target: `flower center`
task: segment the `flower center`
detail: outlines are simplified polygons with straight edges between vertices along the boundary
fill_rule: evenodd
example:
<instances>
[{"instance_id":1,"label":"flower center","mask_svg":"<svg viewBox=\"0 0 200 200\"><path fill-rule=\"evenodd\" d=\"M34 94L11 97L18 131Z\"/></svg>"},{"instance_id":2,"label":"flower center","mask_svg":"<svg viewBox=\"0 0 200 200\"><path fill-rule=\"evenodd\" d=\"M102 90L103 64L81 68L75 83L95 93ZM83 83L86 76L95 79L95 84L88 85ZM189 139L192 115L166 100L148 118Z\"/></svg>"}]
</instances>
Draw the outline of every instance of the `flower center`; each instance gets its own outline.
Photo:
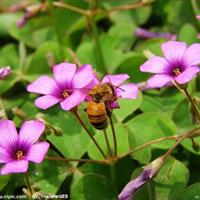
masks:
<instances>
[{"instance_id":1,"label":"flower center","mask_svg":"<svg viewBox=\"0 0 200 200\"><path fill-rule=\"evenodd\" d=\"M18 150L16 153L16 156L17 160L22 160L24 158L24 154L22 150Z\"/></svg>"},{"instance_id":2,"label":"flower center","mask_svg":"<svg viewBox=\"0 0 200 200\"><path fill-rule=\"evenodd\" d=\"M182 72L182 70L178 67L177 67L173 69L173 75L176 76L180 75Z\"/></svg>"},{"instance_id":3,"label":"flower center","mask_svg":"<svg viewBox=\"0 0 200 200\"><path fill-rule=\"evenodd\" d=\"M62 96L65 100L68 96L69 98L69 91L68 93L65 89L63 93L62 92Z\"/></svg>"}]
</instances>

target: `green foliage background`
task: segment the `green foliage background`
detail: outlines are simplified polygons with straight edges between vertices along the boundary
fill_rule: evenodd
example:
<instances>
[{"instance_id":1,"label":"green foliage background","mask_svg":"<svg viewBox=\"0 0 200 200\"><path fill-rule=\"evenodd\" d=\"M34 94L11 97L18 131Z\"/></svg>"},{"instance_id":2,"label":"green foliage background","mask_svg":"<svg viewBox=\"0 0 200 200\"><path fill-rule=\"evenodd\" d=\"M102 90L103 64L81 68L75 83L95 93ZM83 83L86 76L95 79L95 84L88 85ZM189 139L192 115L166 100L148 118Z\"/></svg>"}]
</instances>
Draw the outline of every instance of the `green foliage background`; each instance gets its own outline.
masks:
<instances>
[{"instance_id":1,"label":"green foliage background","mask_svg":"<svg viewBox=\"0 0 200 200\"><path fill-rule=\"evenodd\" d=\"M45 138L52 144L48 156L61 156L67 158L89 158L101 161L101 156L92 142L74 118L72 114L62 110L57 106L45 111L40 110L35 107L34 102L37 96L26 92L26 86L40 75L51 74L51 65L65 61L72 62L78 60L83 64L91 64L98 72L101 77L106 73L129 73L131 82L139 83L147 80L148 74L140 72L139 67L146 59L142 53L147 48L155 54L161 55L160 44L166 40L157 38L146 40L137 38L134 34L135 29L140 26L158 32L171 32L177 35L178 40L185 42L189 45L198 41L197 34L200 30L200 25L194 16L200 13L200 2L196 0L156 0L145 6L131 10L111 12L109 15L104 11L93 17L93 26L88 22L86 17L73 11L63 8L55 7L52 0L45 2L50 5L47 12L42 12L28 21L24 28L17 28L16 23L24 13L20 12L12 13L4 10L19 1L4 1L0 3L1 8L0 19L0 66L10 65L13 71L11 76L4 80L0 81L0 108L6 110L7 116L19 126L23 120L15 111L18 107L28 119L34 119L38 114L42 115L47 122L61 129L62 135L58 137L51 129L47 129ZM56 161L46 160L40 165L31 164L29 172L32 186L39 191L46 194L69 194L71 200L116 200L119 193L127 182L138 174L142 167L163 153L173 145L174 141L156 143L119 160L114 166L114 173L112 166L100 164ZM189 113L188 103L183 95L174 88L163 88L159 90L152 90L141 92L136 100L120 100L121 109L113 112L117 133L118 149L119 155L124 155L127 151L147 142L161 137L184 133L195 126ZM168 159L156 178L139 190L135 197L136 200L193 200L200 196L200 153L193 150L191 141L187 139L178 147ZM24 183L23 174L0 176L0 194L21 194ZM134 4L140 1L132 0L120 0L110 1L98 0L98 8L104 10L118 6ZM63 0L62 2L85 10L91 7L89 1L83 0ZM200 78L198 77L189 84L190 92L200 97ZM108 154L102 132L93 130L96 138L104 150ZM93 129L88 123L84 112L85 104L78 109L92 131ZM108 136L112 142L111 129L108 127ZM195 138L196 143L200 143L200 138ZM41 2L32 0L32 4Z\"/></svg>"}]
</instances>

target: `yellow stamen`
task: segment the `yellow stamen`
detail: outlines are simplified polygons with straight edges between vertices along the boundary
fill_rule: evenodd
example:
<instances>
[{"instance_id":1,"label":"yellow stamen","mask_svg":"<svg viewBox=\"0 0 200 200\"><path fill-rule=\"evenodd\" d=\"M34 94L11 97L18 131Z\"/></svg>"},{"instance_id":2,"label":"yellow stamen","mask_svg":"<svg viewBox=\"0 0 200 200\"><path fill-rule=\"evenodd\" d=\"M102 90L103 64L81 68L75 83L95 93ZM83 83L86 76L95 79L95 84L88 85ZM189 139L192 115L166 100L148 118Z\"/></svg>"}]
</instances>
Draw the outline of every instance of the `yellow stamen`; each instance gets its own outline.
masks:
<instances>
[{"instance_id":1,"label":"yellow stamen","mask_svg":"<svg viewBox=\"0 0 200 200\"><path fill-rule=\"evenodd\" d=\"M175 76L177 76L181 74L180 68L176 67L177 68L173 69L173 72Z\"/></svg>"},{"instance_id":2,"label":"yellow stamen","mask_svg":"<svg viewBox=\"0 0 200 200\"><path fill-rule=\"evenodd\" d=\"M24 158L23 151L19 150L19 152L18 150L16 154L17 160L22 160Z\"/></svg>"},{"instance_id":3,"label":"yellow stamen","mask_svg":"<svg viewBox=\"0 0 200 200\"><path fill-rule=\"evenodd\" d=\"M66 91L64 91L62 95L65 100L69 95L70 94Z\"/></svg>"}]
</instances>

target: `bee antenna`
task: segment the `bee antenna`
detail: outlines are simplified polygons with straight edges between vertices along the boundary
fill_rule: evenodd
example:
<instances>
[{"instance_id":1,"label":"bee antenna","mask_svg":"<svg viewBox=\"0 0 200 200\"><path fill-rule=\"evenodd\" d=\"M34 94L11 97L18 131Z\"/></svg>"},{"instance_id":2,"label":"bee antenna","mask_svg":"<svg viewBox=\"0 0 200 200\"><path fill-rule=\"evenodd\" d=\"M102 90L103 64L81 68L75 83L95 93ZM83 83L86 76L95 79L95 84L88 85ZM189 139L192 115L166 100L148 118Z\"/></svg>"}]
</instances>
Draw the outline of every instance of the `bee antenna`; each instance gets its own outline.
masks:
<instances>
[{"instance_id":1,"label":"bee antenna","mask_svg":"<svg viewBox=\"0 0 200 200\"><path fill-rule=\"evenodd\" d=\"M110 79L109 75L107 75L111 85L113 86L111 87L117 88L125 92L126 91L118 86L116 86L112 85L111 79Z\"/></svg>"}]
</instances>

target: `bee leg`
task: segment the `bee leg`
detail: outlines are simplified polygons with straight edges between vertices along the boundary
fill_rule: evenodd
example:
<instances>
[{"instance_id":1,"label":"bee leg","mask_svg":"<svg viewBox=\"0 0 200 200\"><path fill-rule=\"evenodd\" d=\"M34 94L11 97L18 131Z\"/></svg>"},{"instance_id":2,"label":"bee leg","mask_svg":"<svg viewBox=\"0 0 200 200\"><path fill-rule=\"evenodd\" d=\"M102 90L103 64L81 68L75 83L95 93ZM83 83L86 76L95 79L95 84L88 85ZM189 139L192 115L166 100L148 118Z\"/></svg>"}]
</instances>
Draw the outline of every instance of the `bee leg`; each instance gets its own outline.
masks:
<instances>
[{"instance_id":1,"label":"bee leg","mask_svg":"<svg viewBox=\"0 0 200 200\"><path fill-rule=\"evenodd\" d=\"M106 112L109 118L110 116L111 118L112 112L112 110L108 108L106 108Z\"/></svg>"}]
</instances>

